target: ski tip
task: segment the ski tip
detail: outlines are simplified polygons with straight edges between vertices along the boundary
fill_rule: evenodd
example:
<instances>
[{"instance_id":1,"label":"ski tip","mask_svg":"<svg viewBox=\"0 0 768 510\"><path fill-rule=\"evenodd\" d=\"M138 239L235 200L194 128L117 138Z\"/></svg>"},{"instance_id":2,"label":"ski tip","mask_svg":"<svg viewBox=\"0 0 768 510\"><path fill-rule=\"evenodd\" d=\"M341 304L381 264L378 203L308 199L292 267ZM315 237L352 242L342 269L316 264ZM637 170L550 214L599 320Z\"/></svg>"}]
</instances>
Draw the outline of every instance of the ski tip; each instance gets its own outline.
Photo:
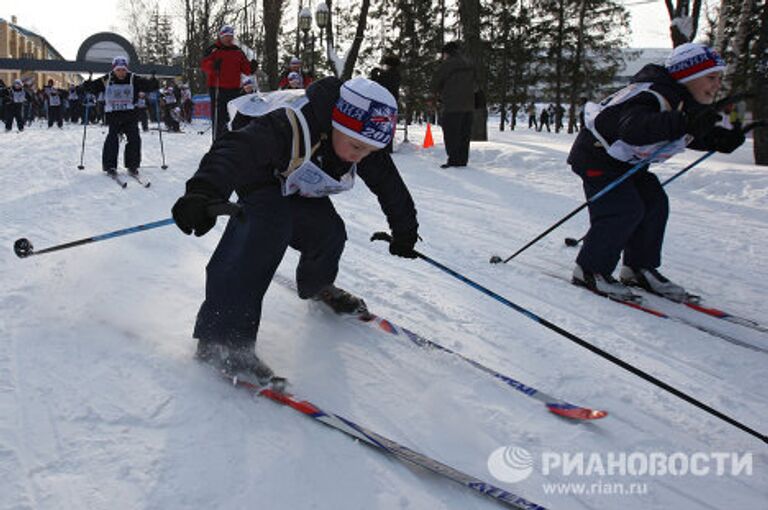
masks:
<instances>
[{"instance_id":1,"label":"ski tip","mask_svg":"<svg viewBox=\"0 0 768 510\"><path fill-rule=\"evenodd\" d=\"M571 404L557 404L551 403L546 406L553 413L570 419L583 420L591 420L602 419L608 415L607 411L593 409L570 405Z\"/></svg>"}]
</instances>

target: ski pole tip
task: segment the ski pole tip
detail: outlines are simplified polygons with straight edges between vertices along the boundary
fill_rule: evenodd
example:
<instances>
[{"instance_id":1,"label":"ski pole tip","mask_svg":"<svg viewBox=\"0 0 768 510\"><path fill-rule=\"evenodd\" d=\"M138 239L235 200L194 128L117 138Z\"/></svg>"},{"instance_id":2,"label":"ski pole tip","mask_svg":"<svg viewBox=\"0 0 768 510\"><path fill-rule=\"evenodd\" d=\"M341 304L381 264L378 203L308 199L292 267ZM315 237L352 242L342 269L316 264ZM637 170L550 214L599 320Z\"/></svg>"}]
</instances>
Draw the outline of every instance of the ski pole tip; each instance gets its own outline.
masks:
<instances>
[{"instance_id":1,"label":"ski pole tip","mask_svg":"<svg viewBox=\"0 0 768 510\"><path fill-rule=\"evenodd\" d=\"M494 255L490 258L489 262L492 264L497 264L502 262L503 261L500 256L496 255Z\"/></svg>"},{"instance_id":2,"label":"ski pole tip","mask_svg":"<svg viewBox=\"0 0 768 510\"><path fill-rule=\"evenodd\" d=\"M573 238L567 237L564 241L566 246L570 247L574 247L578 245L580 241Z\"/></svg>"},{"instance_id":3,"label":"ski pole tip","mask_svg":"<svg viewBox=\"0 0 768 510\"><path fill-rule=\"evenodd\" d=\"M34 254L34 249L32 244L27 238L21 238L16 240L14 244L14 251L16 255L20 258L25 258Z\"/></svg>"}]
</instances>

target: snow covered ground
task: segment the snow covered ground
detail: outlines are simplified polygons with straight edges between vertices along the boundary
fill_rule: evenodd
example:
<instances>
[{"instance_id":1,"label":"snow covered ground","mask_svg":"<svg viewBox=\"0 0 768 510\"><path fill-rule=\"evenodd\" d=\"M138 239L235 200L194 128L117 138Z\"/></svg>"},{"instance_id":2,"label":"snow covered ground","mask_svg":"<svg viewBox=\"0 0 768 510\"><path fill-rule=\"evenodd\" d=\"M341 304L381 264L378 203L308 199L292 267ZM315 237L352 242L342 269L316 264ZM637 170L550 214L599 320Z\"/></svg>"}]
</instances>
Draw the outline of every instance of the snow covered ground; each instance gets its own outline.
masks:
<instances>
[{"instance_id":1,"label":"snow covered ground","mask_svg":"<svg viewBox=\"0 0 768 510\"><path fill-rule=\"evenodd\" d=\"M495 508L496 503L441 478L405 466L286 408L232 389L193 361L192 325L203 294L205 265L225 222L203 238L187 237L171 226L20 261L10 248L18 237L28 237L38 249L166 217L210 142L192 126L187 133L163 137L169 170L145 167L149 190L130 182L124 191L100 174L101 130L89 128L84 171L78 171L82 128L68 125L63 131L34 126L23 133L0 134L0 242L5 246L0 263L0 463L0 509L187 509L191 508L438 509ZM360 182L353 190L334 199L350 234L338 284L363 296L373 311L522 382L572 402L608 410L611 415L599 421L575 423L548 413L545 407L458 360L343 320L273 284L267 295L258 346L259 354L292 383L292 392L416 450L548 507L574 509L764 508L768 497L766 444L637 378L429 265L389 256L385 244L368 242L370 234L387 226L373 195ZM491 125L489 143L473 143L469 168L441 170L445 157L439 128L433 128L437 147L402 146L394 156L419 208L421 252L765 434L768 420L768 355L731 344L682 324L655 318L590 294L544 274L568 275L577 251L562 244L565 236L581 237L588 223L584 212L505 266L488 264L492 253L506 257L583 201L580 183L564 162L574 135L498 130ZM713 306L768 323L768 169L751 165L751 141L731 156L716 155L669 186L671 212L662 270ZM592 469L582 475L542 467L543 456L641 457L652 452L687 460L701 452L709 472L636 476ZM509 484L494 478L486 465L491 452L506 445L526 449L534 460L534 471L523 481ZM691 312L690 319L742 340L768 348L768 335ZM751 461L752 472L718 474L713 455L721 451ZM157 132L143 135L144 165L161 164ZM667 177L699 156L691 151L657 168ZM279 273L291 277L297 256L289 252ZM410 130L412 140L422 141L423 126Z\"/></svg>"}]
</instances>

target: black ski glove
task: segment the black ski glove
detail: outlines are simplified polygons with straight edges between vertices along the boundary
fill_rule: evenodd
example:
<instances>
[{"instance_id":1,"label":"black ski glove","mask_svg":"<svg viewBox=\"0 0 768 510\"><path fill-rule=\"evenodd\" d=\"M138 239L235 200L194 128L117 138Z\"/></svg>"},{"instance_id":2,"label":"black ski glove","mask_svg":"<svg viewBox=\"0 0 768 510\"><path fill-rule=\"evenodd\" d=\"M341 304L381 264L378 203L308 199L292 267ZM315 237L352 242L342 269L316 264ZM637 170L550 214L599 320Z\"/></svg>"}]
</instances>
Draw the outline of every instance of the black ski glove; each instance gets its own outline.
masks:
<instances>
[{"instance_id":1,"label":"black ski glove","mask_svg":"<svg viewBox=\"0 0 768 510\"><path fill-rule=\"evenodd\" d=\"M696 139L702 139L714 129L716 123L721 120L721 116L719 112L710 106L706 106L694 111L689 112L686 116L686 133L691 134Z\"/></svg>"},{"instance_id":2,"label":"black ski glove","mask_svg":"<svg viewBox=\"0 0 768 510\"><path fill-rule=\"evenodd\" d=\"M210 185L198 181L192 184L187 186L187 192L181 197L176 202L172 209L172 215L175 222L181 231L188 235L192 233L199 237L205 234L215 226L216 220L216 216L210 216L207 210L211 205L221 204L225 202Z\"/></svg>"},{"instance_id":3,"label":"black ski glove","mask_svg":"<svg viewBox=\"0 0 768 510\"><path fill-rule=\"evenodd\" d=\"M401 257L413 259L418 257L414 250L415 243L417 243L418 235L415 229L411 231L403 232L393 232L391 241L389 247L390 254Z\"/></svg>"},{"instance_id":4,"label":"black ski glove","mask_svg":"<svg viewBox=\"0 0 768 510\"><path fill-rule=\"evenodd\" d=\"M722 153L731 153L745 142L745 136L740 129L727 129L721 126L717 126L712 129L708 136L708 144L712 149Z\"/></svg>"}]
</instances>

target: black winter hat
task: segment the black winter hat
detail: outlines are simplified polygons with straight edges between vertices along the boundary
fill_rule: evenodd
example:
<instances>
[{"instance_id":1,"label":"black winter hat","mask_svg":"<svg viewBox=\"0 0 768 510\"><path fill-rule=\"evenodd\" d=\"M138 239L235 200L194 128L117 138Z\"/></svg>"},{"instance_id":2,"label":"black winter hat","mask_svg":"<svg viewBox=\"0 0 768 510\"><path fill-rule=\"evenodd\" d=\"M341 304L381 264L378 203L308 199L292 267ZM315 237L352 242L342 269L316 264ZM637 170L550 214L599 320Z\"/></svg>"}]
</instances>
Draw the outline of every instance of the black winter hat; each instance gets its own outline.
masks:
<instances>
[{"instance_id":1,"label":"black winter hat","mask_svg":"<svg viewBox=\"0 0 768 510\"><path fill-rule=\"evenodd\" d=\"M445 53L449 55L453 55L457 53L459 50L459 45L456 41L452 41L445 44L442 49L442 53Z\"/></svg>"}]
</instances>

